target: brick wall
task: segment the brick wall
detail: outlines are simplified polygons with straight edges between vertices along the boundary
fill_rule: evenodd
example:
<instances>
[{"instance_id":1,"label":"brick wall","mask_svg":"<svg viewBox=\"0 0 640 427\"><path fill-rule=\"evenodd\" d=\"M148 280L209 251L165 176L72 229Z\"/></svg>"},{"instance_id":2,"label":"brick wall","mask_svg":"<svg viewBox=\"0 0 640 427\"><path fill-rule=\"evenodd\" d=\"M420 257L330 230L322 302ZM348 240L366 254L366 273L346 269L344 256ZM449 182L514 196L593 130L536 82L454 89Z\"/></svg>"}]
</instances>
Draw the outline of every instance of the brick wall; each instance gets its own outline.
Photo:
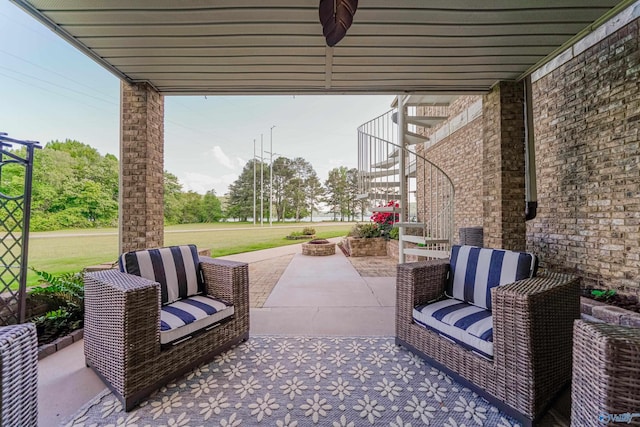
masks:
<instances>
[{"instance_id":1,"label":"brick wall","mask_svg":"<svg viewBox=\"0 0 640 427\"><path fill-rule=\"evenodd\" d=\"M576 273L583 277L585 284L617 289L640 295L640 140L638 132L640 125L640 36L638 19L533 83L534 111L538 189L538 217L527 224L527 248L539 254L547 267Z\"/></svg>"},{"instance_id":2,"label":"brick wall","mask_svg":"<svg viewBox=\"0 0 640 427\"><path fill-rule=\"evenodd\" d=\"M452 179L455 190L454 223L455 241L458 237L458 229L462 227L477 226L483 226L482 187L482 169L482 118L477 118L428 148L418 147L418 152L439 167ZM481 98L478 96L463 96L456 99L449 108L449 116L453 117ZM417 171L417 194L424 194L424 187L421 171ZM427 108L421 113L425 115L438 114L438 111L431 111ZM427 134L434 134L438 127L429 130ZM427 177L427 188L431 188Z\"/></svg>"},{"instance_id":3,"label":"brick wall","mask_svg":"<svg viewBox=\"0 0 640 427\"><path fill-rule=\"evenodd\" d=\"M514 250L524 250L526 245L526 230L524 210L525 204L525 152L524 111L523 107L524 95L523 83L499 82L483 99L483 130L482 161L483 169L482 182L483 194L484 246Z\"/></svg>"},{"instance_id":4,"label":"brick wall","mask_svg":"<svg viewBox=\"0 0 640 427\"><path fill-rule=\"evenodd\" d=\"M163 201L163 190L164 100L162 96L146 84L129 85L122 82L121 87L121 133L120 156L120 252L163 246L164 228Z\"/></svg>"}]
</instances>

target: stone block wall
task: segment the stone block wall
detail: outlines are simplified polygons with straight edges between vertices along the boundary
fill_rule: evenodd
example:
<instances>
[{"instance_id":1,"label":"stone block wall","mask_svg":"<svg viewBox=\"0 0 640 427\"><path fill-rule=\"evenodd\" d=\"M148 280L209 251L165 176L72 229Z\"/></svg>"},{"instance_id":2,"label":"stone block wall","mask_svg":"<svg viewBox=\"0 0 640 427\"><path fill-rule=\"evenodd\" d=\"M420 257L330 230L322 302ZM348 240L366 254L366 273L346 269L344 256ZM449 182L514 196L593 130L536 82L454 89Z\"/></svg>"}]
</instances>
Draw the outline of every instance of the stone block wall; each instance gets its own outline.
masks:
<instances>
[{"instance_id":1,"label":"stone block wall","mask_svg":"<svg viewBox=\"0 0 640 427\"><path fill-rule=\"evenodd\" d=\"M163 156L164 136L164 98L147 84L130 85L123 82L121 86L121 133L120 156L120 253L135 250L163 246L164 230L163 198L164 178Z\"/></svg>"},{"instance_id":2,"label":"stone block wall","mask_svg":"<svg viewBox=\"0 0 640 427\"><path fill-rule=\"evenodd\" d=\"M354 257L371 256L387 256L387 246L385 238L360 238L348 237L347 240L348 249L350 256Z\"/></svg>"},{"instance_id":3,"label":"stone block wall","mask_svg":"<svg viewBox=\"0 0 640 427\"><path fill-rule=\"evenodd\" d=\"M586 285L617 289L626 293L640 294L640 38L639 23L637 19L533 82L533 90L538 190L538 216L527 224L527 248L540 255L545 267L579 274Z\"/></svg>"}]
</instances>

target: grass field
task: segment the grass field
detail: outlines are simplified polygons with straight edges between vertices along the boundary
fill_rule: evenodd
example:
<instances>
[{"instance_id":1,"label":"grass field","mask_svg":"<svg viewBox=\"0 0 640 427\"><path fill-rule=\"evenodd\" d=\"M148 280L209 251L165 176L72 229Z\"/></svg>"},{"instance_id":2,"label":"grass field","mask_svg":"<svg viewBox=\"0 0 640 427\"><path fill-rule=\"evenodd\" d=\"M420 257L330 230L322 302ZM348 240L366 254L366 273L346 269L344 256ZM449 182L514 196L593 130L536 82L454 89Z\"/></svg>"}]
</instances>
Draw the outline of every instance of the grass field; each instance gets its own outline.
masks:
<instances>
[{"instance_id":1,"label":"grass field","mask_svg":"<svg viewBox=\"0 0 640 427\"><path fill-rule=\"evenodd\" d=\"M338 222L324 222L320 223L275 223L270 227L267 223L263 226L246 223L228 223L194 224L165 227L165 246L193 243L200 249L210 248L214 257L300 243L300 240L288 240L284 238L293 231L300 231L305 227L314 227L318 238L345 236L354 223ZM115 261L118 256L118 233L116 229L90 229L88 230L69 230L50 232L31 233L29 241L29 256L28 263L30 267L55 274L80 271L87 266ZM36 275L30 270L28 276L28 286L36 285Z\"/></svg>"}]
</instances>

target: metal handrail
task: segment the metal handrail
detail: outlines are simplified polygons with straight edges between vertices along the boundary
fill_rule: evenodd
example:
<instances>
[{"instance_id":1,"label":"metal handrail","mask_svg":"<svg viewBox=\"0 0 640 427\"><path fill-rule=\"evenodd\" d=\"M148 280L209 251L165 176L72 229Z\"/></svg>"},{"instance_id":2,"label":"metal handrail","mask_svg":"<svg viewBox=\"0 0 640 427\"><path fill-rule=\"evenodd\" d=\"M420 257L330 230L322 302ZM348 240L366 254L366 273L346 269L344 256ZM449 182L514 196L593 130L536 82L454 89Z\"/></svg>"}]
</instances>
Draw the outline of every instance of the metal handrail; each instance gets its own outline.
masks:
<instances>
[{"instance_id":1,"label":"metal handrail","mask_svg":"<svg viewBox=\"0 0 640 427\"><path fill-rule=\"evenodd\" d=\"M406 213L401 222L400 232L402 236L408 233L410 228L421 229L426 248L430 239L440 242L447 239L448 243L446 250L448 250L453 242L453 229L454 219L453 214L455 190L452 180L443 170L415 150L411 149L398 141L398 128L394 121L394 114L397 110L393 109L365 123L358 128L358 169L360 173L360 197L369 199L372 204L385 204L391 200L399 200ZM415 177L414 189L409 188L403 195L394 193L400 186L401 179L409 180ZM400 162L399 156L405 156L408 161ZM412 202L410 195L411 191L417 193ZM401 171L398 164L405 164L405 170ZM411 203L415 203L415 213L412 209ZM439 242L437 249L443 249ZM414 134L416 129L409 129ZM417 194L420 189L422 194Z\"/></svg>"}]
</instances>

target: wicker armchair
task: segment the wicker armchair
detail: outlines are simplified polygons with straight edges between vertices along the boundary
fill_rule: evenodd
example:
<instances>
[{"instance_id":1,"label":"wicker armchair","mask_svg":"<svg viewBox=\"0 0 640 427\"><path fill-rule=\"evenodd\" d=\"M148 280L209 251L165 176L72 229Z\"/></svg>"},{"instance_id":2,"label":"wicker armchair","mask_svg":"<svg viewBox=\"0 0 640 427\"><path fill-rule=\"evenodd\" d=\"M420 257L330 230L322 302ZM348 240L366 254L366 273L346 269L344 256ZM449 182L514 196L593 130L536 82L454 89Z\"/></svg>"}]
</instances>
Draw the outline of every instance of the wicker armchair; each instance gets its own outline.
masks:
<instances>
[{"instance_id":1,"label":"wicker armchair","mask_svg":"<svg viewBox=\"0 0 640 427\"><path fill-rule=\"evenodd\" d=\"M200 257L197 271L201 271L206 295L222 299L232 304L235 314L224 321L197 331L188 337L171 344L161 343L161 284L151 280L114 270L85 273L85 320L84 339L86 363L97 373L121 401L127 412L145 397L171 380L206 362L211 361L214 356L249 338L248 264ZM162 302L167 294L163 288Z\"/></svg>"},{"instance_id":2,"label":"wicker armchair","mask_svg":"<svg viewBox=\"0 0 640 427\"><path fill-rule=\"evenodd\" d=\"M640 329L603 323L590 323L579 320L575 322L574 333L571 425L578 427L626 424L640 426L640 352Z\"/></svg>"},{"instance_id":3,"label":"wicker armchair","mask_svg":"<svg viewBox=\"0 0 640 427\"><path fill-rule=\"evenodd\" d=\"M577 278L558 274L545 274L492 288L491 295L491 310L493 326L493 358L484 357L424 326L417 323L413 316L414 307L443 298L450 270L449 259L400 264L397 271L396 343L406 347L420 355L434 366L442 370L490 401L506 413L527 425L533 424L540 416L552 399L571 378L572 323L580 316L579 301L579 286Z\"/></svg>"},{"instance_id":4,"label":"wicker armchair","mask_svg":"<svg viewBox=\"0 0 640 427\"><path fill-rule=\"evenodd\" d=\"M33 427L37 426L38 411L37 402L37 391L38 345L36 331L34 324L29 323L17 325L0 327L0 420L0 426L16 426Z\"/></svg>"}]
</instances>

